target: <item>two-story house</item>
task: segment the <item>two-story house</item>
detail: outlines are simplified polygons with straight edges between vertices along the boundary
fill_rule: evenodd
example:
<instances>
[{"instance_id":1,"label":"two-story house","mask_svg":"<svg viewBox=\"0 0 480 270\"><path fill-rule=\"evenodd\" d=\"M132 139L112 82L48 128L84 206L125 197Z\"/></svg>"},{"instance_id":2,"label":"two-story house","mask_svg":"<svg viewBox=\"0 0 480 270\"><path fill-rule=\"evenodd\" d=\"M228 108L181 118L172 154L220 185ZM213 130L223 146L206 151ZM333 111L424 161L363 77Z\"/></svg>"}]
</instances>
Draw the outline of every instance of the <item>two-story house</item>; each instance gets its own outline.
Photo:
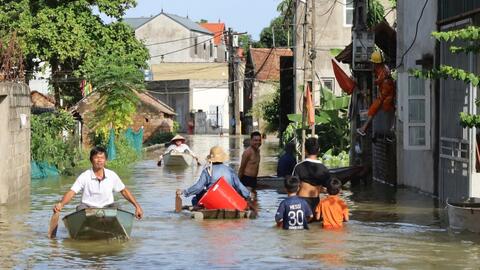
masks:
<instances>
[{"instance_id":1,"label":"two-story house","mask_svg":"<svg viewBox=\"0 0 480 270\"><path fill-rule=\"evenodd\" d=\"M186 17L162 12L154 17L142 18L124 18L123 20L134 29L136 37L144 42L150 53L149 66L150 64L151 81L146 84L150 93L173 108L177 114L176 119L180 126L182 132L189 130L189 125L195 124L195 131L203 133L220 133L221 129L228 129L228 68L225 62L224 44L223 33L225 26L213 28L211 31ZM199 121L194 122L196 112L202 112L205 117Z\"/></svg>"}]
</instances>

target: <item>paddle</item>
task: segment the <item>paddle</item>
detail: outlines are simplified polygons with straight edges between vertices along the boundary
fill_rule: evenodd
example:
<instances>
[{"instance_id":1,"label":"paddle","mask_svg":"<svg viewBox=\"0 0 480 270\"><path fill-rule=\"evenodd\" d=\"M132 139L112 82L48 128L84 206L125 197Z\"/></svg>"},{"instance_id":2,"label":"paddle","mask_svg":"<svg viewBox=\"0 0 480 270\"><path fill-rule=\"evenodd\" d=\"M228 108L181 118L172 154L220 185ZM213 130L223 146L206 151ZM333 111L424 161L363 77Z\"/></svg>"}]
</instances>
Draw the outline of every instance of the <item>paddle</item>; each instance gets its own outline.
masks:
<instances>
[{"instance_id":1,"label":"paddle","mask_svg":"<svg viewBox=\"0 0 480 270\"><path fill-rule=\"evenodd\" d=\"M48 232L48 237L51 239L56 237L56 235L58 227L58 221L60 216L60 212L54 212L54 213L51 218L50 221Z\"/></svg>"},{"instance_id":2,"label":"paddle","mask_svg":"<svg viewBox=\"0 0 480 270\"><path fill-rule=\"evenodd\" d=\"M177 213L182 211L182 201L181 197L177 194L176 193L175 204L175 212L177 212Z\"/></svg>"}]
</instances>

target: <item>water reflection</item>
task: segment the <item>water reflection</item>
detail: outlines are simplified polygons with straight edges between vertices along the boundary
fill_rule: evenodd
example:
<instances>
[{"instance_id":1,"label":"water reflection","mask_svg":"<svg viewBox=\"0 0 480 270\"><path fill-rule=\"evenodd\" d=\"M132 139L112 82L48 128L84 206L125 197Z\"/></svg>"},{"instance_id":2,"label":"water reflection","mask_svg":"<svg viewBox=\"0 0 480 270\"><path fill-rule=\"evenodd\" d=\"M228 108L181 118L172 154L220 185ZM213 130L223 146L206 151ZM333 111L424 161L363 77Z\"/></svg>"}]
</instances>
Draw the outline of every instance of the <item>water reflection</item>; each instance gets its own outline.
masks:
<instances>
[{"instance_id":1,"label":"water reflection","mask_svg":"<svg viewBox=\"0 0 480 270\"><path fill-rule=\"evenodd\" d=\"M195 182L203 166L194 166L182 169L174 169L156 166L157 153L151 153L131 170L118 173L140 202L145 212L145 218L141 221L135 221L131 241L74 241L69 239L66 229L60 224L57 240L46 239L46 234L52 206L71 185L76 177L64 177L32 181L31 201L20 206L0 207L0 254L1 268L37 269L122 269L126 268L155 269L161 268L174 269L209 268L248 269L277 269L286 267L300 269L375 268L405 269L430 268L477 268L480 238L477 234L455 233L446 229L443 209L438 206L432 198L404 189L397 189L383 185L358 186L343 191L342 197L350 207L351 218L342 231L330 231L322 229L319 223L312 223L309 231L285 231L274 227L274 215L279 203L287 195L275 190L259 190L257 195L259 215L257 219L224 221L219 220L199 221L174 213L174 191L178 188L186 188ZM197 136L188 138L188 142L203 163L210 148L216 144L229 150L231 166L237 169L243 148L242 144L244 137ZM265 141L261 148L261 158L260 175L275 174L277 146L275 141ZM75 200L66 207L63 214L73 211L75 204L79 202L81 196L76 196ZM130 204L117 195L123 207L132 211Z\"/></svg>"}]
</instances>

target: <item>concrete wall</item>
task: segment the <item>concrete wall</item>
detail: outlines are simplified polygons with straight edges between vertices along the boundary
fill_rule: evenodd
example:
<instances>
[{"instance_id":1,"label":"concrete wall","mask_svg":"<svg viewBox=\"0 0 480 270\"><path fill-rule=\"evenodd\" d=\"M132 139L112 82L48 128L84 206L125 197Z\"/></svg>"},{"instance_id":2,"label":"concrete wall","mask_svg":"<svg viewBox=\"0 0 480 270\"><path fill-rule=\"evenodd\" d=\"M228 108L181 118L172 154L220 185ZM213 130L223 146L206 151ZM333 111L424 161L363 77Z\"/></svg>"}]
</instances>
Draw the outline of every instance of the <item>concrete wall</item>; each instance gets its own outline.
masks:
<instances>
[{"instance_id":1,"label":"concrete wall","mask_svg":"<svg viewBox=\"0 0 480 270\"><path fill-rule=\"evenodd\" d=\"M319 98L319 83L325 84L323 82L333 80L334 85L333 90L336 95L340 95L342 91L335 77L332 69L331 60L334 56L330 49L339 49L343 50L347 45L351 43L351 26L345 24L346 11L346 7L345 3L350 3L350 0L315 0L315 45L316 56L315 65L315 70L321 81L314 86L315 92L315 102L318 106ZM295 54L295 64L296 68L295 83L296 86L304 85L303 78L303 29L302 24L304 19L305 9L303 2L297 0L298 6L296 10L296 30L295 43L296 47ZM379 0L387 13L391 7L391 3L387 0ZM392 25L396 15L394 9L386 17L387 21ZM348 65L339 64L348 74L350 69ZM297 95L296 99L301 98L301 94L297 90ZM299 112L298 104L295 111Z\"/></svg>"},{"instance_id":2,"label":"concrete wall","mask_svg":"<svg viewBox=\"0 0 480 270\"><path fill-rule=\"evenodd\" d=\"M212 51L212 57L210 57L210 42L213 43L213 35L191 31L162 13L135 30L135 34L138 40L143 40L149 50L151 59L149 61L149 65L165 62L214 62L214 56ZM195 36L197 41L197 50L195 54ZM161 54L168 54L163 56L163 62ZM179 52L169 53L178 50ZM189 48L183 50L183 48ZM212 48L214 47L212 43Z\"/></svg>"},{"instance_id":3,"label":"concrete wall","mask_svg":"<svg viewBox=\"0 0 480 270\"><path fill-rule=\"evenodd\" d=\"M332 49L344 49L351 41L351 26L344 24L345 16L345 0L315 0L315 8L316 12L315 19L315 38L316 50L315 71L321 79L333 80L335 93L340 94L341 90L335 79L330 60L334 57L330 51ZM301 1L297 1L298 5L296 11L296 19L297 29L295 39L296 50L294 52L296 70L295 83L296 86L304 85L302 68L304 63L303 53L303 28L302 24L304 19L305 10L305 6ZM317 83L314 87L315 91L315 103L318 104L320 87L317 79ZM345 72L349 70L348 65L341 65ZM297 100L301 97L301 93L297 91ZM296 111L299 112L298 103L296 101Z\"/></svg>"},{"instance_id":4,"label":"concrete wall","mask_svg":"<svg viewBox=\"0 0 480 270\"><path fill-rule=\"evenodd\" d=\"M149 91L149 94L160 100L172 108L173 108L176 114L174 120L178 122L180 126L180 132L187 132L188 122L189 118L191 98L190 85L190 80L163 80L161 81L154 81L148 82L146 86Z\"/></svg>"},{"instance_id":5,"label":"concrete wall","mask_svg":"<svg viewBox=\"0 0 480 270\"><path fill-rule=\"evenodd\" d=\"M405 56L403 60L403 65L398 68L397 93L396 133L397 143L397 168L398 184L414 187L429 193L434 193L435 180L436 181L434 172L435 168L434 163L436 157L433 149L436 144L436 139L434 135L437 128L435 124L435 117L437 109L435 106L435 84L431 82L429 91L430 91L430 112L425 116L431 118L430 133L431 142L427 149L414 150L407 147L404 142L404 124L408 117L406 109L408 105L406 96L408 89L408 70L412 68L422 68L414 63L425 54L435 55L435 41L431 36L431 32L436 30L436 24L437 5L436 1L430 1L427 5L421 20L415 44ZM420 14L424 2L414 1L398 1L397 18L398 18L397 39L397 65L401 62L401 57L406 49L411 45L415 32L416 24Z\"/></svg>"},{"instance_id":6,"label":"concrete wall","mask_svg":"<svg viewBox=\"0 0 480 270\"><path fill-rule=\"evenodd\" d=\"M219 117L218 122L219 128L222 128L224 132L227 132L229 127L229 122L228 91L228 86L226 82L220 82L220 86L218 81L191 81L192 85L191 85L193 92L192 105L191 109L196 111L201 110L206 112L206 119L211 121L211 126L216 126L217 122L212 120L216 119L216 107L219 106ZM213 132L218 134L218 131Z\"/></svg>"},{"instance_id":7,"label":"concrete wall","mask_svg":"<svg viewBox=\"0 0 480 270\"><path fill-rule=\"evenodd\" d=\"M30 191L30 96L30 89L26 84L10 83L0 83L0 149L3 159L0 163L0 204L9 204L27 197L29 197Z\"/></svg>"}]
</instances>

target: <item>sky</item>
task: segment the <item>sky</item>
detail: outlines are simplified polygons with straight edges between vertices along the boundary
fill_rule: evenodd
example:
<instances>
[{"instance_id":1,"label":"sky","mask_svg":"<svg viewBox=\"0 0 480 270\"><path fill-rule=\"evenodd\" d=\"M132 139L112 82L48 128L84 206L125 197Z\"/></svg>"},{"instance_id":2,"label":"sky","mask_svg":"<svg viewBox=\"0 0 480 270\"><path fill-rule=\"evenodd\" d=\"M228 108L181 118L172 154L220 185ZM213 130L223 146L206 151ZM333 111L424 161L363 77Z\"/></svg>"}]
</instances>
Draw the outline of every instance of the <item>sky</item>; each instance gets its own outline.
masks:
<instances>
[{"instance_id":1,"label":"sky","mask_svg":"<svg viewBox=\"0 0 480 270\"><path fill-rule=\"evenodd\" d=\"M137 0L137 6L127 11L125 17L146 17L160 13L163 7L164 12L174 14L185 17L188 16L193 21L198 21L203 18L211 22L218 22L219 19L226 24L226 28L231 27L234 31L241 32L248 32L254 40L258 40L260 32L264 27L268 26L271 20L278 15L276 8L281 0L242 0L238 1L230 0Z\"/></svg>"}]
</instances>

